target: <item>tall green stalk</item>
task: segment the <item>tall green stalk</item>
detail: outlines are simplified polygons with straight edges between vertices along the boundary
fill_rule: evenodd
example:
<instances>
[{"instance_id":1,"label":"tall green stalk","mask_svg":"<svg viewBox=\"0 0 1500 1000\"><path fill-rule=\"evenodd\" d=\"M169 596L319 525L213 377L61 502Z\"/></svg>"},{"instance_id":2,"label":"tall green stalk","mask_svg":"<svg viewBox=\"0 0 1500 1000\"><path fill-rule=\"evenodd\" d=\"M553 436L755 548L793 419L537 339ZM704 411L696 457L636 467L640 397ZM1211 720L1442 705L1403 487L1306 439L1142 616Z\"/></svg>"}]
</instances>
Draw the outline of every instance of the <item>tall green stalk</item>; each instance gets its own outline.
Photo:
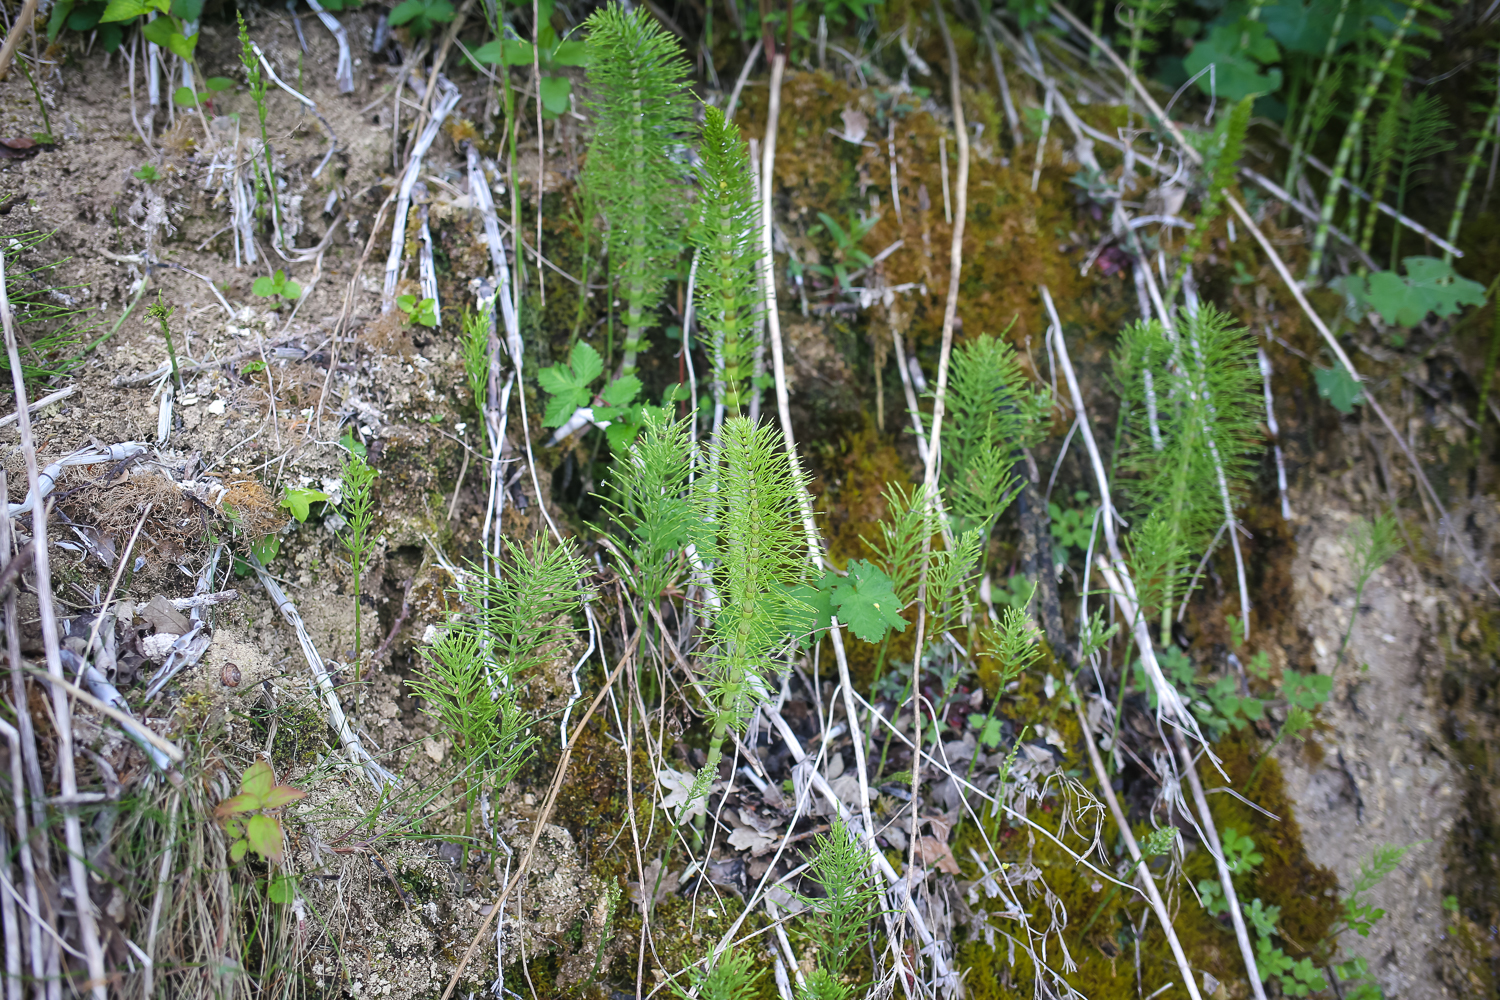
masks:
<instances>
[{"instance_id":1,"label":"tall green stalk","mask_svg":"<svg viewBox=\"0 0 1500 1000\"><path fill-rule=\"evenodd\" d=\"M1401 138L1401 163L1396 186L1396 212L1404 212L1407 194L1412 183L1418 180L1423 171L1424 161L1452 149L1453 142L1440 136L1450 126L1440 99L1429 90L1417 95L1412 101L1405 117L1405 126ZM1399 250L1403 227L1398 225L1393 232L1391 247L1390 269L1394 271L1400 261Z\"/></svg>"},{"instance_id":2,"label":"tall green stalk","mask_svg":"<svg viewBox=\"0 0 1500 1000\"><path fill-rule=\"evenodd\" d=\"M1307 272L1308 280L1315 280L1321 269L1333 216L1341 193L1342 182L1349 167L1356 140L1362 129L1370 108L1404 39L1422 8L1421 0L1409 4L1405 14L1388 40L1377 64L1372 68L1345 129L1322 203Z\"/></svg>"},{"instance_id":3,"label":"tall green stalk","mask_svg":"<svg viewBox=\"0 0 1500 1000\"><path fill-rule=\"evenodd\" d=\"M685 83L691 69L673 36L660 27L642 6L629 13L616 2L593 13L588 19L587 66L596 131L585 169L585 181L594 192L607 223L606 247L625 305L622 375L634 372L647 328L662 298L680 249L680 202L687 171L671 153L689 127L690 100Z\"/></svg>"},{"instance_id":4,"label":"tall green stalk","mask_svg":"<svg viewBox=\"0 0 1500 1000\"><path fill-rule=\"evenodd\" d=\"M1371 197L1364 210L1363 226L1360 235L1359 246L1367 256L1370 252L1379 213L1376 206L1384 197L1396 151L1398 135L1402 118L1403 102L1399 82L1389 88L1386 107L1377 122L1371 158L1370 182L1368 186Z\"/></svg>"},{"instance_id":5,"label":"tall green stalk","mask_svg":"<svg viewBox=\"0 0 1500 1000\"><path fill-rule=\"evenodd\" d=\"M362 638L361 622L362 608L361 604L362 576L375 541L370 532L373 515L372 485L377 473L362 456L351 450L342 470L342 514L347 522L347 530L339 537L350 558L355 617L354 656L357 671L359 670Z\"/></svg>"},{"instance_id":6,"label":"tall green stalk","mask_svg":"<svg viewBox=\"0 0 1500 1000\"><path fill-rule=\"evenodd\" d=\"M1283 188L1295 195L1295 186L1304 161L1305 148L1310 136L1320 131L1332 109L1332 102L1324 97L1338 92L1338 73L1331 82L1329 76L1351 0L1340 0L1340 6L1332 25L1318 69L1303 104L1304 110L1293 139Z\"/></svg>"},{"instance_id":7,"label":"tall green stalk","mask_svg":"<svg viewBox=\"0 0 1500 1000\"><path fill-rule=\"evenodd\" d=\"M698 210L689 238L700 253L696 290L698 318L705 339L714 352L716 396L729 414L738 414L748 401L746 390L753 363L754 336L762 300L756 280L761 256L761 242L758 236L758 206L754 198L748 153L737 126L717 108L707 105L700 152Z\"/></svg>"},{"instance_id":8,"label":"tall green stalk","mask_svg":"<svg viewBox=\"0 0 1500 1000\"><path fill-rule=\"evenodd\" d=\"M1496 95L1488 111L1483 128L1478 132L1476 144L1468 159L1446 235L1447 242L1451 245L1456 243L1463 218L1463 214L1476 176L1488 144L1493 141L1497 123L1500 119L1500 85L1496 85ZM1453 253L1445 249L1443 260L1451 264ZM1498 60L1495 69L1500 69Z\"/></svg>"},{"instance_id":9,"label":"tall green stalk","mask_svg":"<svg viewBox=\"0 0 1500 1000\"><path fill-rule=\"evenodd\" d=\"M1251 117L1255 96L1251 95L1240 100L1229 115L1223 119L1216 133L1208 187L1193 228L1186 239L1177 269L1164 297L1166 303L1174 302L1186 274L1202 247L1214 222L1223 209L1226 190L1234 181Z\"/></svg>"}]
</instances>

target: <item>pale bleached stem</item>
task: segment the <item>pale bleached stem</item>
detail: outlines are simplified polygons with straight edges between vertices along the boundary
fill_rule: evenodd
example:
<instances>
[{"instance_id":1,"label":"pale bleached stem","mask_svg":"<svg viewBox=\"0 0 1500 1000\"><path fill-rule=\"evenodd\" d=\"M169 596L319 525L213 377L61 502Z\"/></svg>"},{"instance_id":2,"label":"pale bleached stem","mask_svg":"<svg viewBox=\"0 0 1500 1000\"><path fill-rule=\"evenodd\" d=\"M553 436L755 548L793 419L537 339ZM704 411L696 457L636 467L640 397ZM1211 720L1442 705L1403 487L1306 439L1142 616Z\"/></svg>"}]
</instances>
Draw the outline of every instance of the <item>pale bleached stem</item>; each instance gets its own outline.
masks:
<instances>
[{"instance_id":1,"label":"pale bleached stem","mask_svg":"<svg viewBox=\"0 0 1500 1000\"><path fill-rule=\"evenodd\" d=\"M338 55L335 79L339 93L352 93L354 88L352 57L350 44L346 30L340 22L320 5L317 0L306 0L324 25L334 36L338 46Z\"/></svg>"},{"instance_id":2,"label":"pale bleached stem","mask_svg":"<svg viewBox=\"0 0 1500 1000\"><path fill-rule=\"evenodd\" d=\"M106 1000L108 983L93 904L80 821L76 807L64 807L64 829L79 937L85 954L91 992L96 1000ZM38 598L41 629L48 675L59 682L63 682L59 638L51 578L47 526L48 512L44 503L32 512L35 570L33 586ZM34 498L41 495L37 461L16 330L8 294L3 255L0 255L0 322L3 326L17 408L22 450L30 493ZM53 722L58 737L57 764L60 790L65 799L74 799L77 789L70 701L56 683L52 686Z\"/></svg>"},{"instance_id":3,"label":"pale bleached stem","mask_svg":"<svg viewBox=\"0 0 1500 1000\"><path fill-rule=\"evenodd\" d=\"M398 193L393 221L392 245L386 263L382 301L382 312L388 312L395 307L395 292L400 273L405 241L407 218L412 192L420 175L422 160L434 142L443 122L462 96L458 88L448 84L443 95L433 109L432 116L412 149Z\"/></svg>"},{"instance_id":4,"label":"pale bleached stem","mask_svg":"<svg viewBox=\"0 0 1500 1000\"><path fill-rule=\"evenodd\" d=\"M1273 440L1273 451L1277 472L1277 479L1283 519L1288 521L1292 519L1284 459L1279 439L1279 426L1275 416L1272 389L1272 379L1273 369L1269 358L1264 349L1258 346L1257 351L1258 363L1263 379L1267 423L1267 427Z\"/></svg>"}]
</instances>

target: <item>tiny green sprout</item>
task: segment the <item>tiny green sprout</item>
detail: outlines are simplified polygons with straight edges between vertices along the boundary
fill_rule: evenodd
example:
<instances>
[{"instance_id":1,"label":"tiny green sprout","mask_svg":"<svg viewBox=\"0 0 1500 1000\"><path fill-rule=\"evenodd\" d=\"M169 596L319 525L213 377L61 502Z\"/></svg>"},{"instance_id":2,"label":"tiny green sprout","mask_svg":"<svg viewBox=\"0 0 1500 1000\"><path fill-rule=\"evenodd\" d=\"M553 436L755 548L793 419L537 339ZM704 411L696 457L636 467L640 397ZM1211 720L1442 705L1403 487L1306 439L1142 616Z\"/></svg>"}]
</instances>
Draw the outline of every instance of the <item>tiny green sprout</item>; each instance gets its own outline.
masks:
<instances>
[{"instance_id":1,"label":"tiny green sprout","mask_svg":"<svg viewBox=\"0 0 1500 1000\"><path fill-rule=\"evenodd\" d=\"M304 798L305 792L275 783L275 776L270 764L262 760L250 765L242 775L239 794L221 801L215 810L215 817L226 821L226 832L234 839L230 847L230 859L238 863L251 849L267 861L281 862L283 855L283 836L279 817L267 813Z\"/></svg>"},{"instance_id":2,"label":"tiny green sprout","mask_svg":"<svg viewBox=\"0 0 1500 1000\"><path fill-rule=\"evenodd\" d=\"M152 182L158 180L161 176L154 165L150 163L145 163L137 170L133 172L132 176L144 182Z\"/></svg>"},{"instance_id":3,"label":"tiny green sprout","mask_svg":"<svg viewBox=\"0 0 1500 1000\"><path fill-rule=\"evenodd\" d=\"M265 370L267 366L265 362L260 360L253 360L245 364L239 371L242 376L247 376Z\"/></svg>"},{"instance_id":4,"label":"tiny green sprout","mask_svg":"<svg viewBox=\"0 0 1500 1000\"><path fill-rule=\"evenodd\" d=\"M256 278L252 286L253 294L260 297L280 297L288 301L294 301L302 297L302 289L299 283L293 280L289 280L283 270L277 269L271 277L264 276Z\"/></svg>"},{"instance_id":5,"label":"tiny green sprout","mask_svg":"<svg viewBox=\"0 0 1500 1000\"><path fill-rule=\"evenodd\" d=\"M1249 837L1240 835L1233 827L1224 831L1222 845L1225 864L1231 873L1240 873L1247 872L1264 861L1264 856L1255 850L1255 841Z\"/></svg>"},{"instance_id":6,"label":"tiny green sprout","mask_svg":"<svg viewBox=\"0 0 1500 1000\"><path fill-rule=\"evenodd\" d=\"M305 522L310 514L310 505L314 502L326 501L330 498L326 492L309 488L287 486L279 506L287 508L299 523Z\"/></svg>"},{"instance_id":7,"label":"tiny green sprout","mask_svg":"<svg viewBox=\"0 0 1500 1000\"><path fill-rule=\"evenodd\" d=\"M1455 914L1459 912L1460 908L1457 895L1446 895L1442 902L1443 909L1448 912Z\"/></svg>"},{"instance_id":8,"label":"tiny green sprout","mask_svg":"<svg viewBox=\"0 0 1500 1000\"><path fill-rule=\"evenodd\" d=\"M395 303L405 316L405 322L418 324L429 328L437 326L438 318L436 302L435 298L425 298L419 299L416 295L400 295Z\"/></svg>"},{"instance_id":9,"label":"tiny green sprout","mask_svg":"<svg viewBox=\"0 0 1500 1000\"><path fill-rule=\"evenodd\" d=\"M1229 614L1226 617L1226 622L1230 635L1232 645L1237 648L1243 644L1245 640L1245 629L1243 621L1237 615Z\"/></svg>"},{"instance_id":10,"label":"tiny green sprout","mask_svg":"<svg viewBox=\"0 0 1500 1000\"><path fill-rule=\"evenodd\" d=\"M158 300L148 308L148 316L159 321L161 332L165 340L169 356L173 380L180 391L182 387L182 383L169 324L173 309L165 304L158 292Z\"/></svg>"}]
</instances>

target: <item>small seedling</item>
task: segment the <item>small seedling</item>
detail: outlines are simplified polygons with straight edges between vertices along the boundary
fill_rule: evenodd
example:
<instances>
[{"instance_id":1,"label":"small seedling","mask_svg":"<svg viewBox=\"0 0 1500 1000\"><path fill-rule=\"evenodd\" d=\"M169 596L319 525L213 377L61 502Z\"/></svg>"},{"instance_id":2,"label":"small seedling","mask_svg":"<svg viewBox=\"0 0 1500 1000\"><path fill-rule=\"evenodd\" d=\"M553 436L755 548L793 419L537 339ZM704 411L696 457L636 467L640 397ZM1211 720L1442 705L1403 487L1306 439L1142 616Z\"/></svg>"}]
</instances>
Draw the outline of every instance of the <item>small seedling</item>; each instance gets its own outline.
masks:
<instances>
[{"instance_id":1,"label":"small seedling","mask_svg":"<svg viewBox=\"0 0 1500 1000\"><path fill-rule=\"evenodd\" d=\"M1073 499L1077 507L1064 509L1054 502L1048 502L1050 530L1056 544L1065 552L1069 549L1076 549L1081 553L1087 551L1093 529L1094 509L1082 506L1092 495L1086 490L1076 490Z\"/></svg>"},{"instance_id":2,"label":"small seedling","mask_svg":"<svg viewBox=\"0 0 1500 1000\"><path fill-rule=\"evenodd\" d=\"M450 0L405 0L390 11L388 21L392 27L406 26L414 36L422 37L431 33L437 24L451 22L456 13Z\"/></svg>"},{"instance_id":3,"label":"small seedling","mask_svg":"<svg viewBox=\"0 0 1500 1000\"><path fill-rule=\"evenodd\" d=\"M279 863L283 857L283 832L279 817L270 813L304 797L306 793L288 786L277 785L271 765L259 760L244 771L239 794L220 802L215 811L215 818L226 820L226 833L235 839L230 846L230 859L238 863L252 849L266 861Z\"/></svg>"},{"instance_id":4,"label":"small seedling","mask_svg":"<svg viewBox=\"0 0 1500 1000\"><path fill-rule=\"evenodd\" d=\"M305 523L310 513L310 505L315 502L326 501L330 499L328 494L319 490L303 487L293 487L289 486L284 489L284 496L279 505L286 508L299 523Z\"/></svg>"},{"instance_id":5,"label":"small seedling","mask_svg":"<svg viewBox=\"0 0 1500 1000\"><path fill-rule=\"evenodd\" d=\"M295 301L302 296L303 290L299 283L288 278L283 270L277 269L270 277L264 276L256 278L252 286L252 291L256 296L270 298L279 297L288 301Z\"/></svg>"},{"instance_id":6,"label":"small seedling","mask_svg":"<svg viewBox=\"0 0 1500 1000\"><path fill-rule=\"evenodd\" d=\"M153 182L161 178L154 164L146 163L132 173L132 176L144 182Z\"/></svg>"},{"instance_id":7,"label":"small seedling","mask_svg":"<svg viewBox=\"0 0 1500 1000\"><path fill-rule=\"evenodd\" d=\"M342 471L342 513L347 522L347 530L341 537L341 542L349 553L355 614L355 663L359 664L361 640L361 585L362 575L375 542L370 533L373 514L372 484L378 473L365 461L364 446L360 445L357 453L351 446ZM353 445L352 433L348 439Z\"/></svg>"},{"instance_id":8,"label":"small seedling","mask_svg":"<svg viewBox=\"0 0 1500 1000\"><path fill-rule=\"evenodd\" d=\"M148 309L148 315L158 320L160 325L160 330L165 340L170 362L172 377L179 392L182 388L182 383L169 324L169 319L174 309L165 305L161 298L159 292L157 302L152 304Z\"/></svg>"},{"instance_id":9,"label":"small seedling","mask_svg":"<svg viewBox=\"0 0 1500 1000\"><path fill-rule=\"evenodd\" d=\"M434 327L438 324L436 300L432 298L425 298L419 299L414 295L402 295L397 298L396 304L404 315L406 323L415 323L429 328Z\"/></svg>"},{"instance_id":10,"label":"small seedling","mask_svg":"<svg viewBox=\"0 0 1500 1000\"><path fill-rule=\"evenodd\" d=\"M1341 643L1336 668L1341 665L1358 619L1363 592L1371 577L1403 547L1398 536L1399 527L1394 515L1387 513L1370 522L1360 517L1351 526L1345 540L1345 548L1356 575L1356 589L1350 621Z\"/></svg>"}]
</instances>

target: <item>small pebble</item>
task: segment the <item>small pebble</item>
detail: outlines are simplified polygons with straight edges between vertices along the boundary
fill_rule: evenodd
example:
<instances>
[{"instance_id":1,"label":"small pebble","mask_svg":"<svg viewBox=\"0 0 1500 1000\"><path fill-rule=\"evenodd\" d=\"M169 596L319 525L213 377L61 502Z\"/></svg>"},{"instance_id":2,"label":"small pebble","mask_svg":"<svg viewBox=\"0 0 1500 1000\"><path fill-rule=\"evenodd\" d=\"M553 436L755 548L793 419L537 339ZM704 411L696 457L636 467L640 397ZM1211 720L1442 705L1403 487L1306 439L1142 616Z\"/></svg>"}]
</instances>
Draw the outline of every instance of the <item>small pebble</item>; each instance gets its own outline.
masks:
<instances>
[{"instance_id":1,"label":"small pebble","mask_svg":"<svg viewBox=\"0 0 1500 1000\"><path fill-rule=\"evenodd\" d=\"M222 669L221 674L221 679L223 686L232 688L238 687L241 682L241 673L237 665L231 662L227 662Z\"/></svg>"}]
</instances>

